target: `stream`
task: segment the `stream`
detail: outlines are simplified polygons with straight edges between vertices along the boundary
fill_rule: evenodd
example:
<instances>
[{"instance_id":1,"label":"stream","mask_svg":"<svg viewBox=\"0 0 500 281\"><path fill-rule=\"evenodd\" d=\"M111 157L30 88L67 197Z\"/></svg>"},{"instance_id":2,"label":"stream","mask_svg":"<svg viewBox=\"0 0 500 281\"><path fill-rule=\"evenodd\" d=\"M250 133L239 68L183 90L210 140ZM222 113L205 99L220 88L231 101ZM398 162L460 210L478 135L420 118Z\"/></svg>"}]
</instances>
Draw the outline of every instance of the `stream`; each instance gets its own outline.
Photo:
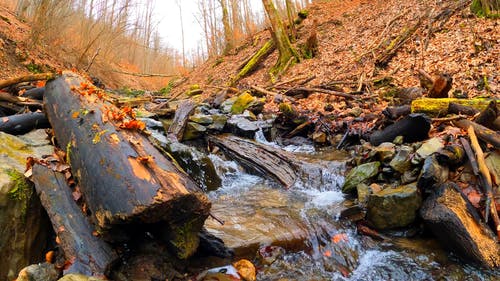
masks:
<instances>
[{"instance_id":1,"label":"stream","mask_svg":"<svg viewBox=\"0 0 500 281\"><path fill-rule=\"evenodd\" d=\"M309 186L306 179L287 190L276 184L258 176L249 174L235 162L225 159L223 155L209 155L222 178L222 187L207 194L213 203L212 214L226 221L224 225L209 217L205 225L209 232L223 239L227 246L234 249L237 258L246 258L254 262L257 268L257 280L451 280L500 280L500 274L464 264L440 247L436 241L429 237L411 238L400 238L394 237L385 241L379 241L357 233L355 225L348 221L339 219L340 212L352 203L344 197L340 189L344 179L345 166L343 154L335 151L315 151L313 146L287 146L286 150L299 153L311 161L319 161L327 165L323 172L320 186ZM258 249L272 249L278 253L271 262L263 262L255 257ZM257 134L257 140L268 145L277 145L266 141ZM284 248L261 248L271 245Z\"/></svg>"}]
</instances>

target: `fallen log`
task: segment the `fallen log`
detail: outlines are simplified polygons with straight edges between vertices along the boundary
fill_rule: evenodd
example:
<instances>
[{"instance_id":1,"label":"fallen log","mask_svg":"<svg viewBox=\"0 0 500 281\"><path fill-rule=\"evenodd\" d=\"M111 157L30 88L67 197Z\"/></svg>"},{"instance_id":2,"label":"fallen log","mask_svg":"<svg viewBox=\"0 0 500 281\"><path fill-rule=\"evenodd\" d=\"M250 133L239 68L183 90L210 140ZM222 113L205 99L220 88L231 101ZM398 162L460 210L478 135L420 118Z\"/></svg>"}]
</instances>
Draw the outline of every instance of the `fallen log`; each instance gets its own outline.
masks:
<instances>
[{"instance_id":1,"label":"fallen log","mask_svg":"<svg viewBox=\"0 0 500 281\"><path fill-rule=\"evenodd\" d=\"M294 156L284 151L273 147L260 144L253 141L229 135L225 136L210 136L208 141L219 147L232 158L236 159L240 163L246 168L256 172L258 174L270 177L288 188L292 186L296 182L299 177L299 166L294 161Z\"/></svg>"},{"instance_id":2,"label":"fallen log","mask_svg":"<svg viewBox=\"0 0 500 281\"><path fill-rule=\"evenodd\" d=\"M50 128L49 122L45 114L41 112L32 112L30 113L20 114L2 117L0 119L0 131L2 131L9 134L18 135L24 134L30 132L31 130L45 128Z\"/></svg>"},{"instance_id":3,"label":"fallen log","mask_svg":"<svg viewBox=\"0 0 500 281\"><path fill-rule=\"evenodd\" d=\"M469 99L445 98L438 99L430 98L420 98L412 101L411 106L411 113L423 113L427 114L432 117L437 116L443 116L449 113L449 104L453 103L474 108L480 111L484 110L489 104L493 99L485 99L481 98Z\"/></svg>"},{"instance_id":4,"label":"fallen log","mask_svg":"<svg viewBox=\"0 0 500 281\"><path fill-rule=\"evenodd\" d=\"M94 229L85 216L82 211L74 201L70 187L67 184L64 174L55 172L50 169L37 164L33 168L33 173L32 180L34 181L36 190L45 209L52 223L53 228L60 242L59 246L62 250L65 259L69 264L64 273L77 273L92 276L103 276L108 274L111 267L118 257L109 245L100 238L93 235Z\"/></svg>"},{"instance_id":5,"label":"fallen log","mask_svg":"<svg viewBox=\"0 0 500 281\"><path fill-rule=\"evenodd\" d=\"M480 112L480 111L472 107L467 106L459 104L454 102L450 102L448 106L448 114L464 114L470 116L472 116Z\"/></svg>"},{"instance_id":6,"label":"fallen log","mask_svg":"<svg viewBox=\"0 0 500 281\"><path fill-rule=\"evenodd\" d=\"M65 149L74 174L96 222L103 233L119 232L132 224L151 223L163 223L168 225L174 236L170 242L177 254L184 258L192 254L197 249L197 235L209 213L210 203L205 195L187 175L183 173L168 159L157 150L139 130L144 129L144 123L133 119L132 112L120 110L104 100L103 94L87 81L72 72L65 72L62 76L47 83L44 104L48 118L54 130L59 146ZM113 235L108 235L107 239L114 240ZM190 243L181 243L189 239Z\"/></svg>"},{"instance_id":7,"label":"fallen log","mask_svg":"<svg viewBox=\"0 0 500 281\"><path fill-rule=\"evenodd\" d=\"M32 81L45 80L51 79L55 76L54 75L53 73L43 73L39 74L34 74L16 77L0 81L0 89L4 88L23 82L28 82Z\"/></svg>"},{"instance_id":8,"label":"fallen log","mask_svg":"<svg viewBox=\"0 0 500 281\"><path fill-rule=\"evenodd\" d=\"M22 95L22 97L27 98L38 100L43 100L43 96L45 91L45 87L38 87L36 88L30 89L25 91Z\"/></svg>"},{"instance_id":9,"label":"fallen log","mask_svg":"<svg viewBox=\"0 0 500 281\"><path fill-rule=\"evenodd\" d=\"M23 106L31 106L37 109L41 109L42 105L40 101L34 100L27 98L15 96L5 92L0 92L0 101L4 101L15 104Z\"/></svg>"},{"instance_id":10,"label":"fallen log","mask_svg":"<svg viewBox=\"0 0 500 281\"><path fill-rule=\"evenodd\" d=\"M453 124L463 129L464 130L468 130L469 127L472 126L477 136L484 141L493 145L496 149L500 149L500 133L497 132L489 129L483 126L471 121L467 119L460 119L462 120L453 121Z\"/></svg>"},{"instance_id":11,"label":"fallen log","mask_svg":"<svg viewBox=\"0 0 500 281\"><path fill-rule=\"evenodd\" d=\"M409 105L401 105L403 106L392 107L388 107L381 112L388 118L394 120L399 118L399 117L407 115L411 113L411 109Z\"/></svg>"},{"instance_id":12,"label":"fallen log","mask_svg":"<svg viewBox=\"0 0 500 281\"><path fill-rule=\"evenodd\" d=\"M420 141L428 138L428 134L430 130L431 126L431 121L426 115L422 114L411 114L406 117L402 119L380 131L377 131L371 134L369 142L373 145L376 146L384 142L391 142L398 136L403 136L404 142L409 143Z\"/></svg>"}]
</instances>

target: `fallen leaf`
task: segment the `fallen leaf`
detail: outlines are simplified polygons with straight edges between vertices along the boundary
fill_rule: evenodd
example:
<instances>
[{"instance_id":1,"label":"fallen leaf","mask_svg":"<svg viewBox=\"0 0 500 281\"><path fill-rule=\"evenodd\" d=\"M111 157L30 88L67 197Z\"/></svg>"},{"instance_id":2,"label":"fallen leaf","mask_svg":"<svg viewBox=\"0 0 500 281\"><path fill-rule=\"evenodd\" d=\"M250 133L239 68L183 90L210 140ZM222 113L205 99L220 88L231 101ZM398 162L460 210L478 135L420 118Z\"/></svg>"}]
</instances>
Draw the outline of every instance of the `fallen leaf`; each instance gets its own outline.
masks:
<instances>
[{"instance_id":1,"label":"fallen leaf","mask_svg":"<svg viewBox=\"0 0 500 281\"><path fill-rule=\"evenodd\" d=\"M323 255L326 257L331 257L332 256L332 252L329 250L325 250L327 251L324 251Z\"/></svg>"},{"instance_id":2,"label":"fallen leaf","mask_svg":"<svg viewBox=\"0 0 500 281\"><path fill-rule=\"evenodd\" d=\"M348 237L347 234L343 233L338 233L340 234L335 234L331 239L333 242L334 243L336 244L340 242L346 242L348 241Z\"/></svg>"}]
</instances>

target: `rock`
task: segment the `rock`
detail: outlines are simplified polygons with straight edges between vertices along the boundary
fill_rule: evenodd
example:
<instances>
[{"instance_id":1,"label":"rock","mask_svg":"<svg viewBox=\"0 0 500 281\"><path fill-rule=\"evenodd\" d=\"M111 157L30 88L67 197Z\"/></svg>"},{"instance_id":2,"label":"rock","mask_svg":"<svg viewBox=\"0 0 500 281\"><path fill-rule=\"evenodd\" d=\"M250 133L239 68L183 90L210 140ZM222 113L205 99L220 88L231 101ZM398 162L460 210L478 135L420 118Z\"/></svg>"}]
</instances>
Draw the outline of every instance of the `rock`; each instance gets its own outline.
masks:
<instances>
[{"instance_id":1,"label":"rock","mask_svg":"<svg viewBox=\"0 0 500 281\"><path fill-rule=\"evenodd\" d=\"M419 189L420 189L425 193L430 193L432 189L434 189L442 184L448 180L449 168L446 166L441 166L434 155L429 157L425 160L419 176L417 185Z\"/></svg>"},{"instance_id":2,"label":"rock","mask_svg":"<svg viewBox=\"0 0 500 281\"><path fill-rule=\"evenodd\" d=\"M257 122L252 122L245 118L240 115L233 115L227 122L227 127L228 131L235 135L247 138L253 139L255 135L255 134L259 129Z\"/></svg>"},{"instance_id":3,"label":"rock","mask_svg":"<svg viewBox=\"0 0 500 281\"><path fill-rule=\"evenodd\" d=\"M106 280L102 279L96 277L92 277L84 275L78 274L69 274L65 275L57 281L104 281Z\"/></svg>"},{"instance_id":4,"label":"rock","mask_svg":"<svg viewBox=\"0 0 500 281\"><path fill-rule=\"evenodd\" d=\"M413 158L419 158L415 161L419 162L424 159L425 159L432 154L439 151L440 149L444 148L444 145L441 139L436 137L428 140L423 143L416 151L415 156L417 156Z\"/></svg>"},{"instance_id":5,"label":"rock","mask_svg":"<svg viewBox=\"0 0 500 281\"><path fill-rule=\"evenodd\" d=\"M359 117L363 112L363 110L359 107L355 106L357 107L354 107L348 110L347 115L355 117Z\"/></svg>"},{"instance_id":6,"label":"rock","mask_svg":"<svg viewBox=\"0 0 500 281\"><path fill-rule=\"evenodd\" d=\"M356 186L357 191L358 199L359 204L364 205L367 203L369 195L372 193L371 187L364 183L361 183Z\"/></svg>"},{"instance_id":7,"label":"rock","mask_svg":"<svg viewBox=\"0 0 500 281\"><path fill-rule=\"evenodd\" d=\"M237 97L231 108L231 113L234 114L240 114L244 112L249 106L249 105L257 99L253 96L247 91L245 91Z\"/></svg>"},{"instance_id":8,"label":"rock","mask_svg":"<svg viewBox=\"0 0 500 281\"><path fill-rule=\"evenodd\" d=\"M258 258L261 264L265 265L269 265L273 263L277 259L285 254L285 249L281 247L277 246L264 246L258 249Z\"/></svg>"},{"instance_id":9,"label":"rock","mask_svg":"<svg viewBox=\"0 0 500 281\"><path fill-rule=\"evenodd\" d=\"M229 118L225 115L219 114L215 115L212 115L213 123L208 126L207 128L210 130L214 130L219 132L223 131L228 119Z\"/></svg>"},{"instance_id":10,"label":"rock","mask_svg":"<svg viewBox=\"0 0 500 281\"><path fill-rule=\"evenodd\" d=\"M204 126L197 123L192 122L188 122L186 126L182 140L184 141L191 140L199 138L204 135L207 130L208 129Z\"/></svg>"},{"instance_id":11,"label":"rock","mask_svg":"<svg viewBox=\"0 0 500 281\"><path fill-rule=\"evenodd\" d=\"M312 138L315 143L322 144L326 143L327 139L327 137L326 133L322 132L323 131L313 132Z\"/></svg>"},{"instance_id":12,"label":"rock","mask_svg":"<svg viewBox=\"0 0 500 281\"><path fill-rule=\"evenodd\" d=\"M55 267L53 264L45 263L35 264L28 266L24 268L20 271L16 281L56 281L59 275L59 271Z\"/></svg>"},{"instance_id":13,"label":"rock","mask_svg":"<svg viewBox=\"0 0 500 281\"><path fill-rule=\"evenodd\" d=\"M214 121L212 116L211 115L201 114L194 114L196 115L191 115L189 118L190 121L203 125L209 125L213 123Z\"/></svg>"},{"instance_id":14,"label":"rock","mask_svg":"<svg viewBox=\"0 0 500 281\"><path fill-rule=\"evenodd\" d=\"M249 110L245 110L242 115L244 117L251 121L256 121L257 119L257 118L254 113L251 113L253 112Z\"/></svg>"},{"instance_id":15,"label":"rock","mask_svg":"<svg viewBox=\"0 0 500 281\"><path fill-rule=\"evenodd\" d=\"M463 198L461 194L457 191L459 187L452 183L448 183L442 185L429 196L424 202L420 211L420 214L426 224L442 244L460 257L466 260L470 260L480 265L490 268L500 267L500 244L498 244L492 232L479 218L474 208Z\"/></svg>"},{"instance_id":16,"label":"rock","mask_svg":"<svg viewBox=\"0 0 500 281\"><path fill-rule=\"evenodd\" d=\"M26 166L26 158L30 156L40 157L44 154L53 154L53 147L49 145L49 141L44 130L36 130L22 136L17 137L0 132L0 248L3 258L0 258L0 280L13 280L20 269L30 264L44 260L44 255L46 244L51 228L50 222L30 182L25 179L23 174Z\"/></svg>"},{"instance_id":17,"label":"rock","mask_svg":"<svg viewBox=\"0 0 500 281\"><path fill-rule=\"evenodd\" d=\"M345 182L342 188L342 192L346 193L350 193L354 191L357 185L378 174L378 171L381 163L377 161L375 162L371 162L360 165L354 168L348 173L346 177Z\"/></svg>"},{"instance_id":18,"label":"rock","mask_svg":"<svg viewBox=\"0 0 500 281\"><path fill-rule=\"evenodd\" d=\"M424 92L422 88L416 87L411 87L409 88L404 88L400 90L395 94L394 98L398 100L398 104L401 105L406 105L411 104L412 100L422 97Z\"/></svg>"},{"instance_id":19,"label":"rock","mask_svg":"<svg viewBox=\"0 0 500 281\"><path fill-rule=\"evenodd\" d=\"M165 145L166 149L175 159L182 168L206 191L214 190L221 186L221 179L217 173L214 165L208 156L198 150L194 147L189 146L176 142L172 142Z\"/></svg>"},{"instance_id":20,"label":"rock","mask_svg":"<svg viewBox=\"0 0 500 281\"><path fill-rule=\"evenodd\" d=\"M224 113L231 113L231 110L234 104L238 97L231 97L233 98L226 99L220 106L221 111Z\"/></svg>"},{"instance_id":21,"label":"rock","mask_svg":"<svg viewBox=\"0 0 500 281\"><path fill-rule=\"evenodd\" d=\"M376 193L369 195L367 206L367 218L374 227L378 229L389 229L407 226L413 222L417 216L417 212L421 205L422 201L415 184L411 184L393 188L386 188Z\"/></svg>"},{"instance_id":22,"label":"rock","mask_svg":"<svg viewBox=\"0 0 500 281\"><path fill-rule=\"evenodd\" d=\"M150 118L137 118L137 120L139 120L145 123L147 129L164 130L163 123L154 119Z\"/></svg>"},{"instance_id":23,"label":"rock","mask_svg":"<svg viewBox=\"0 0 500 281\"><path fill-rule=\"evenodd\" d=\"M412 165L410 157L412 155L413 151L412 147L406 146L401 146L398 151L394 158L390 161L389 165L396 171L402 174L411 169Z\"/></svg>"},{"instance_id":24,"label":"rock","mask_svg":"<svg viewBox=\"0 0 500 281\"><path fill-rule=\"evenodd\" d=\"M395 144L388 142L384 142L378 146L374 149L376 153L378 160L382 162L387 162L391 160L395 155Z\"/></svg>"}]
</instances>

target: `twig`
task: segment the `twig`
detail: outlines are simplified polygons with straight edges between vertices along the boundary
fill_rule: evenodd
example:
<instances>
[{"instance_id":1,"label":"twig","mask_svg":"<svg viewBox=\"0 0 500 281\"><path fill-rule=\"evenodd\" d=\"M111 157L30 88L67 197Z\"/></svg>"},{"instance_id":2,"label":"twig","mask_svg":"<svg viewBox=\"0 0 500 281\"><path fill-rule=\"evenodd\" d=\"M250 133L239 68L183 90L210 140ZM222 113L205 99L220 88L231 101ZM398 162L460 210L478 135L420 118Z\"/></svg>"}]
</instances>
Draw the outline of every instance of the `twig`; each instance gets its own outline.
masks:
<instances>
[{"instance_id":1,"label":"twig","mask_svg":"<svg viewBox=\"0 0 500 281\"><path fill-rule=\"evenodd\" d=\"M101 47L99 47L96 51L92 58L91 59L91 60L88 66L86 67L85 72L88 72L95 60L99 53L101 49Z\"/></svg>"},{"instance_id":2,"label":"twig","mask_svg":"<svg viewBox=\"0 0 500 281\"><path fill-rule=\"evenodd\" d=\"M251 88L263 94L273 96L273 97L277 95L278 93L264 89L264 88L258 86L252 85Z\"/></svg>"},{"instance_id":3,"label":"twig","mask_svg":"<svg viewBox=\"0 0 500 281\"><path fill-rule=\"evenodd\" d=\"M307 79L311 76L307 76L303 75L305 76L298 76L291 79L286 80L278 83L273 84L271 87L277 87L290 83L298 81L303 79ZM312 76L314 76L313 74Z\"/></svg>"},{"instance_id":4,"label":"twig","mask_svg":"<svg viewBox=\"0 0 500 281\"><path fill-rule=\"evenodd\" d=\"M299 87L297 88L293 88L293 90L309 92L316 92L323 93L331 95L338 96L350 99L356 99L356 97L352 95L340 92L334 91L318 88L311 88L303 87Z\"/></svg>"},{"instance_id":5,"label":"twig","mask_svg":"<svg viewBox=\"0 0 500 281\"><path fill-rule=\"evenodd\" d=\"M471 141L471 145L476 154L476 158L478 165L480 173L480 178L482 180L487 198L486 202L485 211L486 211L485 218L486 224L488 219L488 210L489 210L493 219L496 228L496 232L499 239L500 239L500 219L497 212L496 208L495 201L492 190L492 182L489 170L485 163L484 158L483 152L480 146L473 127L469 125L468 132Z\"/></svg>"},{"instance_id":6,"label":"twig","mask_svg":"<svg viewBox=\"0 0 500 281\"><path fill-rule=\"evenodd\" d=\"M432 122L445 122L457 120L462 119L468 117L464 115L455 115L455 116L439 118L432 118Z\"/></svg>"},{"instance_id":7,"label":"twig","mask_svg":"<svg viewBox=\"0 0 500 281\"><path fill-rule=\"evenodd\" d=\"M52 79L55 75L52 73L43 73L39 74L32 74L8 79L0 81L0 89L8 87L19 83L26 82L36 81L41 80L45 80Z\"/></svg>"}]
</instances>

